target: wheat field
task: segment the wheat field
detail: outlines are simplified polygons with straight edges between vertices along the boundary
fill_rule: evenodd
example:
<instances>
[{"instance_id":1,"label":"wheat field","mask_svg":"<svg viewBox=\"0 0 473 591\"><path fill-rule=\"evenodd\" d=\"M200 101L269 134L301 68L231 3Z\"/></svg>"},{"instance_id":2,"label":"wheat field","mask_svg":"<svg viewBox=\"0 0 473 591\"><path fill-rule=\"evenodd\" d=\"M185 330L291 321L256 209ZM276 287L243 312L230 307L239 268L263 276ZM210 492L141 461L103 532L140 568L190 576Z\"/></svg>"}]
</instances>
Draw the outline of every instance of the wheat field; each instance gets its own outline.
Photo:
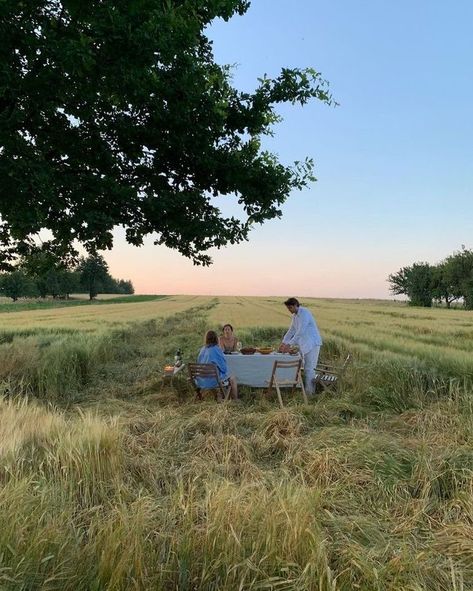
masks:
<instances>
[{"instance_id":1,"label":"wheat field","mask_svg":"<svg viewBox=\"0 0 473 591\"><path fill-rule=\"evenodd\" d=\"M203 305L210 299L204 296L167 296L156 300L136 303L104 304L98 306L76 307L59 307L47 309L12 312L8 314L0 314L0 330L16 330L20 331L25 329L49 331L59 329L94 332L100 330L116 327L179 313L192 307Z\"/></svg>"},{"instance_id":2,"label":"wheat field","mask_svg":"<svg viewBox=\"0 0 473 591\"><path fill-rule=\"evenodd\" d=\"M0 590L101 590L258 591L264 590L325 591L436 591L473 589L473 401L471 347L473 314L462 310L418 309L394 302L315 299L302 300L314 313L324 338L323 360L337 362L349 352L355 357L338 392L320 394L307 406L287 396L284 410L257 391L241 388L242 402L217 405L212 398L196 404L183 374L171 384L162 379L161 369L180 347L186 362L195 358L205 331L230 321L244 343L277 344L290 320L281 298L174 296L151 301L0 314L0 391Z\"/></svg>"},{"instance_id":3,"label":"wheat field","mask_svg":"<svg viewBox=\"0 0 473 591\"><path fill-rule=\"evenodd\" d=\"M459 376L473 377L473 312L458 310L412 308L403 303L381 301L313 299L300 299L313 313L326 340L336 343L342 348L357 352L360 356L373 357L429 366L434 371L440 370ZM235 328L278 327L282 336L290 321L290 316L283 304L284 298L219 297L217 305L212 308L208 319L217 326L230 322Z\"/></svg>"}]
</instances>

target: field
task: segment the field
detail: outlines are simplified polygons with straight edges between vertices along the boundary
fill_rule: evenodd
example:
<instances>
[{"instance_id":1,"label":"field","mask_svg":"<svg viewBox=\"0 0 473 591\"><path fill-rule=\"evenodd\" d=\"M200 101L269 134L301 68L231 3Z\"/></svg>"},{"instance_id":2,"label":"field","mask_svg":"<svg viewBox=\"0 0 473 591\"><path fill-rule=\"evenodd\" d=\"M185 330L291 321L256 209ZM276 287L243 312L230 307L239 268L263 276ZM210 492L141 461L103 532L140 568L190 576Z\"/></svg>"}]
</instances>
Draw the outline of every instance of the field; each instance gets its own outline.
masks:
<instances>
[{"instance_id":1,"label":"field","mask_svg":"<svg viewBox=\"0 0 473 591\"><path fill-rule=\"evenodd\" d=\"M184 377L171 385L161 380L161 369L181 347L185 360L195 359L204 331L230 321L244 344L276 344L290 322L281 298L169 296L152 299L13 311L0 305L1 388L0 411L0 589L13 590L292 590L473 590L473 313L460 310L410 308L397 302L307 299L324 336L323 360L337 361L350 352L355 357L339 393L321 394L306 407L294 399L282 410L259 392L244 388L242 403L193 402Z\"/></svg>"}]
</instances>

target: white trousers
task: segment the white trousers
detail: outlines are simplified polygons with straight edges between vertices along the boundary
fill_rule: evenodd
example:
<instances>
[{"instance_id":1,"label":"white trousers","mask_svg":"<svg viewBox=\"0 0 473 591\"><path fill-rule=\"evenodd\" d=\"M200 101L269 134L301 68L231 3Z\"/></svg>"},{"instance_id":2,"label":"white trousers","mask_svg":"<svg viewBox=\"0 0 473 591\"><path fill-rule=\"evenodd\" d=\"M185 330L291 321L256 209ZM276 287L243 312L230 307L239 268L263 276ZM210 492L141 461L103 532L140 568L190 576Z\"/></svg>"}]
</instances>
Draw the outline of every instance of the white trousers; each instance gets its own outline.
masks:
<instances>
[{"instance_id":1,"label":"white trousers","mask_svg":"<svg viewBox=\"0 0 473 591\"><path fill-rule=\"evenodd\" d=\"M320 346L316 346L304 355L303 354L304 366L304 385L307 395L313 395L315 392L315 387L313 381L315 377L315 370L317 363L320 351Z\"/></svg>"}]
</instances>

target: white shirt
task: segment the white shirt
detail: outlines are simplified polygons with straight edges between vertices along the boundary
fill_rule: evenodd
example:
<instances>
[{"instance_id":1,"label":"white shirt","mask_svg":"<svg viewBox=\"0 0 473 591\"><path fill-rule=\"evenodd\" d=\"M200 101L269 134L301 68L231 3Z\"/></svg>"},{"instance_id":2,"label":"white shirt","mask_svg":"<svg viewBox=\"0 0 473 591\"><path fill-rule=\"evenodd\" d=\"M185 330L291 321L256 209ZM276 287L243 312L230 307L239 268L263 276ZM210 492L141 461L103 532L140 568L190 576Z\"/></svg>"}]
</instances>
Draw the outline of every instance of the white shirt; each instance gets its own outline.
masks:
<instances>
[{"instance_id":1,"label":"white shirt","mask_svg":"<svg viewBox=\"0 0 473 591\"><path fill-rule=\"evenodd\" d=\"M322 346L322 339L313 315L306 307L299 306L297 313L293 315L291 325L289 329L283 337L283 344L298 345L300 352L304 355L310 351L316 346Z\"/></svg>"}]
</instances>

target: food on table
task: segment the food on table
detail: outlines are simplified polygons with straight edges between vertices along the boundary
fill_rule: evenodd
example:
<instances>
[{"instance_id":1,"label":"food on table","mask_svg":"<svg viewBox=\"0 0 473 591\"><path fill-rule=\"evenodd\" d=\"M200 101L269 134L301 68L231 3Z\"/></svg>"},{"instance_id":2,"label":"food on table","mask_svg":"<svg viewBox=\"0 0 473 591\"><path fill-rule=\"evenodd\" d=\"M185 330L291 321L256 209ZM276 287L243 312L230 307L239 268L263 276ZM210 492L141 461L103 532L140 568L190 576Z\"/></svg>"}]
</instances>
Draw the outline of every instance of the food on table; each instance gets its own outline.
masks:
<instances>
[{"instance_id":1,"label":"food on table","mask_svg":"<svg viewBox=\"0 0 473 591\"><path fill-rule=\"evenodd\" d=\"M270 354L273 350L273 348L271 347L260 347L256 350L261 354Z\"/></svg>"},{"instance_id":2,"label":"food on table","mask_svg":"<svg viewBox=\"0 0 473 591\"><path fill-rule=\"evenodd\" d=\"M255 353L256 351L256 349L252 347L244 347L239 351L244 355L251 355Z\"/></svg>"}]
</instances>

